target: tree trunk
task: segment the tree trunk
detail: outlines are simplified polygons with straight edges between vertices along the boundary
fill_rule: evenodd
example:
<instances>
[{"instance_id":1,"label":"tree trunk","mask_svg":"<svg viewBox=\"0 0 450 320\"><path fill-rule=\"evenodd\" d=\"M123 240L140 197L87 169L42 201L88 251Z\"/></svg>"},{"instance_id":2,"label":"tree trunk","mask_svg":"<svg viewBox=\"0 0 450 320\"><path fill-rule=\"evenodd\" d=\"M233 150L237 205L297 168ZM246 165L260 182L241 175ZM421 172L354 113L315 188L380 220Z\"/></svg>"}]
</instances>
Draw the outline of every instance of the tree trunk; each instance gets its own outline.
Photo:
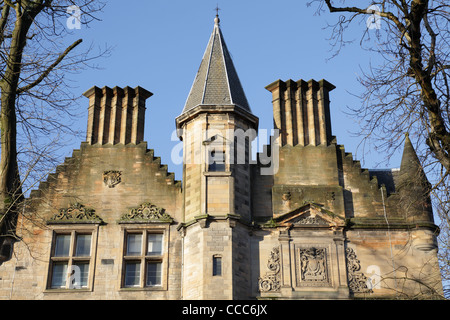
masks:
<instances>
[{"instance_id":1,"label":"tree trunk","mask_svg":"<svg viewBox=\"0 0 450 320\"><path fill-rule=\"evenodd\" d=\"M428 113L430 130L428 138L426 142L430 149L441 164L445 168L447 172L450 171L450 135L446 128L441 109L441 104L434 90L431 77L424 67L422 58L423 50L421 41L422 35L421 25L428 10L428 1L422 0L414 0L411 5L411 11L409 17L410 23L408 32L411 40L410 57L410 67L413 73L415 79L420 86L421 90L421 98L425 108ZM435 50L431 46L429 50Z\"/></svg>"},{"instance_id":2,"label":"tree trunk","mask_svg":"<svg viewBox=\"0 0 450 320\"><path fill-rule=\"evenodd\" d=\"M6 64L6 69L3 77L0 82L1 96L1 121L0 119L1 143L0 176L0 213L5 214L14 207L17 201L21 196L20 178L17 159L17 139L16 98L21 68L23 51L26 44L28 31L35 17L25 10L22 15L17 17L12 35L10 50ZM1 219L0 227L2 226L5 219Z\"/></svg>"}]
</instances>

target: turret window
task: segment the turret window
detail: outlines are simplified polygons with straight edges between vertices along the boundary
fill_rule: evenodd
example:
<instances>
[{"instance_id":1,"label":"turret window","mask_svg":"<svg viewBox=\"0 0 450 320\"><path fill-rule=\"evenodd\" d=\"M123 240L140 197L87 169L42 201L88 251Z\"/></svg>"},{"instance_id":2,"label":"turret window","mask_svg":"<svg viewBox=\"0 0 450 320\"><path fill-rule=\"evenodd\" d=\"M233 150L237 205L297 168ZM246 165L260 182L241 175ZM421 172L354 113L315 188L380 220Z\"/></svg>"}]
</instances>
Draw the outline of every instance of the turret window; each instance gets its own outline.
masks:
<instances>
[{"instance_id":1,"label":"turret window","mask_svg":"<svg viewBox=\"0 0 450 320\"><path fill-rule=\"evenodd\" d=\"M225 153L222 151L211 150L209 153L208 170L210 172L221 172L225 171Z\"/></svg>"},{"instance_id":2,"label":"turret window","mask_svg":"<svg viewBox=\"0 0 450 320\"><path fill-rule=\"evenodd\" d=\"M220 256L213 256L213 276L222 276L222 257Z\"/></svg>"}]
</instances>

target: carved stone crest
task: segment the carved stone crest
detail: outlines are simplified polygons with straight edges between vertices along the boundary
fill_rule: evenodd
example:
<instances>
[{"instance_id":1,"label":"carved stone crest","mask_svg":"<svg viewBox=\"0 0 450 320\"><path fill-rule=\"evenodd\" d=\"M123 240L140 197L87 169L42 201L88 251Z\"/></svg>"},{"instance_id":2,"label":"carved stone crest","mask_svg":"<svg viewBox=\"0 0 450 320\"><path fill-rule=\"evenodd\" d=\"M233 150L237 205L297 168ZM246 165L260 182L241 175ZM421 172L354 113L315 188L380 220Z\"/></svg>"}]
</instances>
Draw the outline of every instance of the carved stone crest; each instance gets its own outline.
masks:
<instances>
[{"instance_id":1,"label":"carved stone crest","mask_svg":"<svg viewBox=\"0 0 450 320\"><path fill-rule=\"evenodd\" d=\"M267 266L270 271L266 273L264 277L259 278L259 292L274 292L279 291L281 287L280 272L281 268L280 261L280 251L279 247L276 247L271 251Z\"/></svg>"},{"instance_id":2,"label":"carved stone crest","mask_svg":"<svg viewBox=\"0 0 450 320\"><path fill-rule=\"evenodd\" d=\"M173 221L172 217L165 212L165 209L156 206L150 203L143 203L137 208L130 209L127 213L122 216L120 220L123 222L125 221L146 222L167 222L171 223Z\"/></svg>"},{"instance_id":3,"label":"carved stone crest","mask_svg":"<svg viewBox=\"0 0 450 320\"><path fill-rule=\"evenodd\" d=\"M79 203L74 203L76 204L71 205L67 208L60 209L58 213L57 213L47 222L52 223L65 223L70 222L68 223L83 222L95 222L99 223L103 221L99 216L95 214L95 210L87 208Z\"/></svg>"},{"instance_id":4,"label":"carved stone crest","mask_svg":"<svg viewBox=\"0 0 450 320\"><path fill-rule=\"evenodd\" d=\"M309 281L320 282L327 281L326 252L326 248L316 248L312 247L310 248L300 249L301 279L303 281Z\"/></svg>"},{"instance_id":5,"label":"carved stone crest","mask_svg":"<svg viewBox=\"0 0 450 320\"><path fill-rule=\"evenodd\" d=\"M292 194L291 196L291 192L286 192L282 195L282 199L283 201L287 201L291 200Z\"/></svg>"},{"instance_id":6,"label":"carved stone crest","mask_svg":"<svg viewBox=\"0 0 450 320\"><path fill-rule=\"evenodd\" d=\"M112 171L105 171L103 174L103 180L104 184L110 188L113 188L120 183L121 183L121 176L122 172L120 171L116 171L110 170Z\"/></svg>"}]
</instances>

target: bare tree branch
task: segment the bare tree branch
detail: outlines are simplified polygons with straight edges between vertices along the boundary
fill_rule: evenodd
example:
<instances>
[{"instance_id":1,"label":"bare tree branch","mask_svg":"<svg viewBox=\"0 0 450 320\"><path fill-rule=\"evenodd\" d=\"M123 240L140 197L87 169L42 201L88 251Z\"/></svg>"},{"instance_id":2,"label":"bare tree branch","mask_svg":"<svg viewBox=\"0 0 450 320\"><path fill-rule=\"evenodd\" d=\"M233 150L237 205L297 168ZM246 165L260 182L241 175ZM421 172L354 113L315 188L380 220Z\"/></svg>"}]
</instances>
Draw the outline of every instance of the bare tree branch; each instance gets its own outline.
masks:
<instances>
[{"instance_id":1,"label":"bare tree branch","mask_svg":"<svg viewBox=\"0 0 450 320\"><path fill-rule=\"evenodd\" d=\"M17 94L20 94L31 89L42 82L59 63L68 55L70 51L71 51L82 42L82 39L80 39L76 41L63 52L54 63L47 68L40 76L38 79L37 79L32 83L21 88L17 89Z\"/></svg>"}]
</instances>

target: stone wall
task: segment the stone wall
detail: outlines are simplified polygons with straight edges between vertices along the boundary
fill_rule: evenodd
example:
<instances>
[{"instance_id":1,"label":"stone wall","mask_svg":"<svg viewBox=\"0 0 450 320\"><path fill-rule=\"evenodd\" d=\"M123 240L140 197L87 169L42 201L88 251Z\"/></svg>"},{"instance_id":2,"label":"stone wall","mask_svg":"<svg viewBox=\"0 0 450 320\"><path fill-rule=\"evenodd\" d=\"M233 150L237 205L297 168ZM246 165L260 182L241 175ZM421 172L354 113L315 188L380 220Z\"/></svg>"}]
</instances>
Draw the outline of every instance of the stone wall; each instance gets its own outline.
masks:
<instances>
[{"instance_id":1,"label":"stone wall","mask_svg":"<svg viewBox=\"0 0 450 320\"><path fill-rule=\"evenodd\" d=\"M154 156L153 150L148 150L146 143L123 145L90 145L84 142L79 149L51 174L46 182L42 182L38 190L33 192L25 212L26 219L19 219L18 233L24 240L15 245L15 252L19 258L14 258L0 267L2 283L0 291L1 298L26 299L31 297L42 299L93 299L106 298L123 299L144 297L158 299L179 298L181 283L181 244L175 224L182 219L181 183L174 180L174 175L167 172L167 167L161 165L160 159ZM163 258L163 283L169 290L124 289L122 283L125 230L138 230L144 228L163 231L168 245ZM50 255L54 234L58 232L73 232L92 232L91 264L88 289L70 293L65 290L49 289ZM165 221L135 221L129 217L123 222L123 216L145 203L164 209L164 213L173 219L172 225ZM91 210L99 220L68 218L61 213L67 214L67 209L73 210L74 217L82 208ZM112 172L117 174L111 178Z\"/></svg>"}]
</instances>

